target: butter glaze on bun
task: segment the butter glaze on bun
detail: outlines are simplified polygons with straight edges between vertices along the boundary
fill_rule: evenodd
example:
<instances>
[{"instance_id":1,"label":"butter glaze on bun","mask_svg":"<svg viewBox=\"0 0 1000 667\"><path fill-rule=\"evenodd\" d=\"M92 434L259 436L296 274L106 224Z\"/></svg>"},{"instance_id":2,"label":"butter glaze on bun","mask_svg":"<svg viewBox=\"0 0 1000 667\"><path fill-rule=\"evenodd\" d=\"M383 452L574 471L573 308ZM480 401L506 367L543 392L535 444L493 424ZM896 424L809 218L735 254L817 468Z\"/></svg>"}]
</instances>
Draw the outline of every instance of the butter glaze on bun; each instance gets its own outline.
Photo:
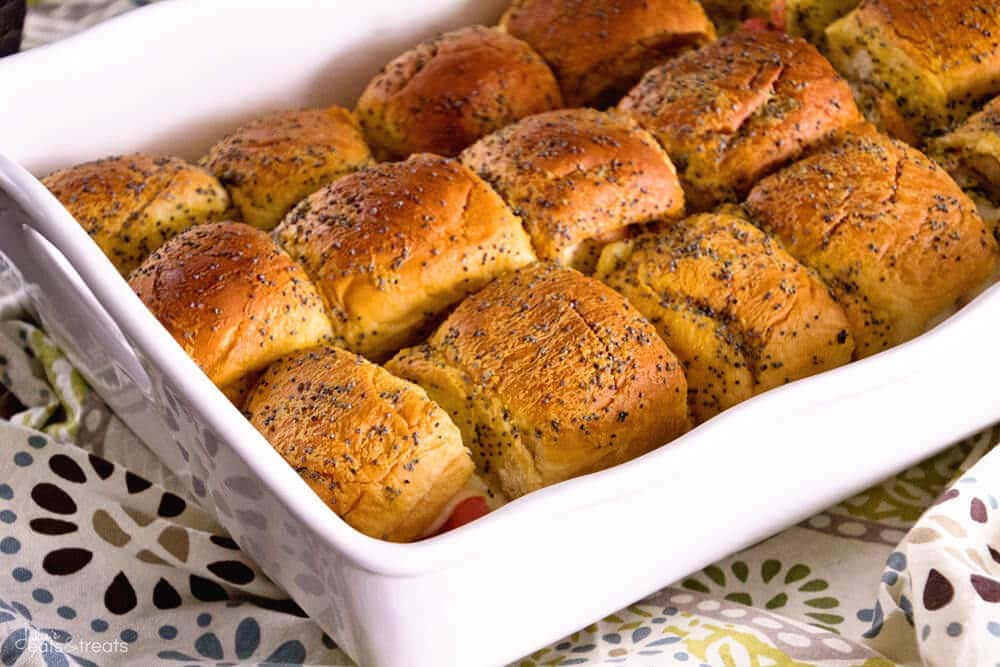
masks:
<instances>
[{"instance_id":1,"label":"butter glaze on bun","mask_svg":"<svg viewBox=\"0 0 1000 667\"><path fill-rule=\"evenodd\" d=\"M332 319L337 344L377 361L424 337L448 308L501 273L534 261L530 241L518 218L478 176L455 160L422 153L403 162L378 164L352 173L305 199L274 232L281 245L303 266L322 294Z\"/></svg>"},{"instance_id":2,"label":"butter glaze on bun","mask_svg":"<svg viewBox=\"0 0 1000 667\"><path fill-rule=\"evenodd\" d=\"M474 467L457 427L440 407L430 400L422 389L349 352L329 347L297 352L269 366L248 399L245 410L251 422L328 506L353 527L371 537L397 542L408 542L422 536L469 480Z\"/></svg>"},{"instance_id":3,"label":"butter glaze on bun","mask_svg":"<svg viewBox=\"0 0 1000 667\"><path fill-rule=\"evenodd\" d=\"M977 292L996 271L997 244L970 200L942 168L918 151L867 126L860 126L804 159L761 181L750 194L745 206L756 224L775 236L794 257L817 271L847 314L856 343L856 357L866 357L913 338Z\"/></svg>"},{"instance_id":4,"label":"butter glaze on bun","mask_svg":"<svg viewBox=\"0 0 1000 667\"><path fill-rule=\"evenodd\" d=\"M428 152L452 157L479 138L523 117L562 106L562 97L555 79L545 62L524 42L493 28L471 26L441 35L417 46L391 61L367 86L357 105L357 113L367 136L378 156L387 159L399 159L414 153Z\"/></svg>"},{"instance_id":5,"label":"butter glaze on bun","mask_svg":"<svg viewBox=\"0 0 1000 667\"><path fill-rule=\"evenodd\" d=\"M515 0L501 19L501 28L530 44L553 67L569 107L588 106L603 108L614 105L641 77L645 71L685 50L711 42L715 37L715 29L699 3L694 0Z\"/></svg>"},{"instance_id":6,"label":"butter glaze on bun","mask_svg":"<svg viewBox=\"0 0 1000 667\"><path fill-rule=\"evenodd\" d=\"M679 171L690 210L705 211L719 203L740 201L755 181L793 159L834 131L861 120L848 86L810 43L772 30L754 31L740 30L696 51L691 51L648 72L639 84L618 104L620 109L630 114L660 141Z\"/></svg>"},{"instance_id":7,"label":"butter glaze on bun","mask_svg":"<svg viewBox=\"0 0 1000 667\"><path fill-rule=\"evenodd\" d=\"M983 99L1000 91L1000 12L995 2L978 0L863 0L856 9L828 27L826 31L829 57L838 70L850 80L869 119L898 138L917 144L924 135L940 133L966 118Z\"/></svg>"},{"instance_id":8,"label":"butter glaze on bun","mask_svg":"<svg viewBox=\"0 0 1000 667\"><path fill-rule=\"evenodd\" d=\"M490 184L522 219L540 259L556 260L585 272L592 271L603 243L624 237L632 225L677 217L683 213L684 197L672 163L655 139L625 114L584 109L572 109L544 113L526 118L480 140L461 154L461 161Z\"/></svg>"},{"instance_id":9,"label":"butter glaze on bun","mask_svg":"<svg viewBox=\"0 0 1000 667\"><path fill-rule=\"evenodd\" d=\"M105 158L57 171L42 180L45 185L74 217L125 277L153 251L172 237L195 225L224 218L231 203L225 189L209 172L177 158L135 154Z\"/></svg>"},{"instance_id":10,"label":"butter glaze on bun","mask_svg":"<svg viewBox=\"0 0 1000 667\"><path fill-rule=\"evenodd\" d=\"M404 350L386 365L391 372L420 384L452 416L485 479L512 499L542 487L616 465L666 444L689 429L685 378L680 364L649 323L618 294L600 282L551 263L539 263L502 276L461 303L425 344Z\"/></svg>"},{"instance_id":11,"label":"butter glaze on bun","mask_svg":"<svg viewBox=\"0 0 1000 667\"><path fill-rule=\"evenodd\" d=\"M227 188L243 222L268 231L276 226L288 211L302 199L341 176L369 163L371 154L358 125L350 111L334 106L323 109L309 109L274 113L243 125L211 147L203 163Z\"/></svg>"},{"instance_id":12,"label":"butter glaze on bun","mask_svg":"<svg viewBox=\"0 0 1000 667\"><path fill-rule=\"evenodd\" d=\"M129 278L130 285L149 309L211 380L239 404L255 375L279 358L294 351L315 346L330 338L331 326L318 294L303 270L278 248L267 233L241 223L223 222L198 226L174 238L151 255Z\"/></svg>"},{"instance_id":13,"label":"butter glaze on bun","mask_svg":"<svg viewBox=\"0 0 1000 667\"><path fill-rule=\"evenodd\" d=\"M855 348L846 315L817 277L782 249L779 244L741 217L724 214L702 214L666 226L660 231L606 247L596 276L625 296L656 328L666 343L684 364L692 413L698 423L762 391L848 363Z\"/></svg>"}]
</instances>

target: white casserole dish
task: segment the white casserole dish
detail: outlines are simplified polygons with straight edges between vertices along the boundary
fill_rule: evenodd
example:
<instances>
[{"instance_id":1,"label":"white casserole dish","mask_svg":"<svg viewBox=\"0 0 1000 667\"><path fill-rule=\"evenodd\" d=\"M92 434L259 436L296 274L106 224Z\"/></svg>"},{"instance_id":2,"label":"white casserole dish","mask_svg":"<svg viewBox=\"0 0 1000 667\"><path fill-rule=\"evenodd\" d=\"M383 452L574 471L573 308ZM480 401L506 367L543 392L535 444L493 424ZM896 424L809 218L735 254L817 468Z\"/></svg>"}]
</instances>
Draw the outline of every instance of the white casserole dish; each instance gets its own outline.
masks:
<instances>
[{"instance_id":1,"label":"white casserole dish","mask_svg":"<svg viewBox=\"0 0 1000 667\"><path fill-rule=\"evenodd\" d=\"M333 514L195 366L149 313L99 250L35 178L55 168L109 154L140 150L196 157L225 131L266 110L333 103L351 105L364 83L389 58L433 32L476 22L494 22L506 0L400 0L347 3L173 0L127 15L64 42L0 61L0 154L0 223L0 249L21 268L45 324L108 402L218 516L245 550L358 662L368 665L479 665L511 661L745 545L755 542L919 460L1000 417L1000 401L994 387L1000 368L995 340L1000 327L1000 287L994 287L936 329L913 342L843 368L769 392L723 414L664 448L625 465L535 492L458 531L421 543L397 546L356 533Z\"/></svg>"}]
</instances>

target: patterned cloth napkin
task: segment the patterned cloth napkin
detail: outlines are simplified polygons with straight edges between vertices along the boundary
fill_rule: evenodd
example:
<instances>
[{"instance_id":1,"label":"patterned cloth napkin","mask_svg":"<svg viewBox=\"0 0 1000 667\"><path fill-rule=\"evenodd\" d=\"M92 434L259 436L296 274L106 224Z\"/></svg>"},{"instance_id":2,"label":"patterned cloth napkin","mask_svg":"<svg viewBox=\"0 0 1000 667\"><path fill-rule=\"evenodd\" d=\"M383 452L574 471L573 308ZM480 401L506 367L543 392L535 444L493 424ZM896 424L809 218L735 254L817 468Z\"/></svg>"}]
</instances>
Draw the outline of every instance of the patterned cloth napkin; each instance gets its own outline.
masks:
<instances>
[{"instance_id":1,"label":"patterned cloth napkin","mask_svg":"<svg viewBox=\"0 0 1000 667\"><path fill-rule=\"evenodd\" d=\"M5 665L257 663L347 665L351 661L244 555L214 519L189 498L154 456L108 409L38 325L13 271L0 262L0 438L0 661ZM1000 428L993 428L955 445L923 463L776 536L709 567L516 663L523 666L617 664L640 665L827 665L831 666L932 665L1000 665L1000 502L1000 452L986 456L1000 438ZM33 3L27 24L26 45L36 45L82 28L139 4L128 0L45 0Z\"/></svg>"}]
</instances>

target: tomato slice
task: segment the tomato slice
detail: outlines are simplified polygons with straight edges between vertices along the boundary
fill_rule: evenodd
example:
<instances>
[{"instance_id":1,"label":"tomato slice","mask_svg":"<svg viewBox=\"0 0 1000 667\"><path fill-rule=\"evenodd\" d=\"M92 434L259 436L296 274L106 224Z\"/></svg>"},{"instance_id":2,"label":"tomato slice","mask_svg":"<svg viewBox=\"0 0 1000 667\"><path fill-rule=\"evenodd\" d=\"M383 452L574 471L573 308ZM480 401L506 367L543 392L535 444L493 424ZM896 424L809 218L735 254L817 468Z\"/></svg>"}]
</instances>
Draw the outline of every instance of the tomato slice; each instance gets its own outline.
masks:
<instances>
[{"instance_id":1,"label":"tomato slice","mask_svg":"<svg viewBox=\"0 0 1000 667\"><path fill-rule=\"evenodd\" d=\"M481 496L472 496L458 503L442 527L439 533L444 533L469 523L489 513L489 509L485 497Z\"/></svg>"}]
</instances>

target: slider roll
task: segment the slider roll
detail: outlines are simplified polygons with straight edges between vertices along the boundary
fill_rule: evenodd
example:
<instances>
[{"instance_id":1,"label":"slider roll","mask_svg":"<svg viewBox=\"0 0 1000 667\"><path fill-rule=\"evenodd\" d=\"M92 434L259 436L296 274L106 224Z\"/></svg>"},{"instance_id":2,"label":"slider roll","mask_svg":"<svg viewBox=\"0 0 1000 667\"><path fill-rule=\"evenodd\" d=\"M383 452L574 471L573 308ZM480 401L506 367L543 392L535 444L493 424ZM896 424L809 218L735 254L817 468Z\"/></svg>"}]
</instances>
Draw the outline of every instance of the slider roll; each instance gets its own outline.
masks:
<instances>
[{"instance_id":1,"label":"slider roll","mask_svg":"<svg viewBox=\"0 0 1000 667\"><path fill-rule=\"evenodd\" d=\"M846 313L856 342L856 357L866 357L913 338L976 294L994 274L997 262L997 244L972 203L944 170L917 150L864 126L837 139L808 157L761 181L750 194L745 206L756 223L779 240L792 256L818 272Z\"/></svg>"},{"instance_id":2,"label":"slider roll","mask_svg":"<svg viewBox=\"0 0 1000 667\"><path fill-rule=\"evenodd\" d=\"M428 333L448 308L502 273L534 261L531 244L518 219L494 191L475 174L455 160L422 153L403 162L378 164L350 174L308 197L274 231L281 245L302 265L319 290L332 317L336 344L375 360L383 360L402 347L416 343Z\"/></svg>"},{"instance_id":3,"label":"slider roll","mask_svg":"<svg viewBox=\"0 0 1000 667\"><path fill-rule=\"evenodd\" d=\"M597 281L551 263L539 263L505 275L461 303L425 344L402 351L386 365L391 372L422 385L431 397L451 414L486 481L512 499L559 481L614 466L666 444L689 429L685 378L679 362L649 323L617 293Z\"/></svg>"},{"instance_id":4,"label":"slider roll","mask_svg":"<svg viewBox=\"0 0 1000 667\"><path fill-rule=\"evenodd\" d=\"M328 506L350 525L368 536L395 542L407 542L425 536L453 498L466 486L474 467L455 424L418 386L400 379L359 356L339 349L326 347L297 352L276 362L264 373L248 399L245 410L251 422Z\"/></svg>"},{"instance_id":5,"label":"slider roll","mask_svg":"<svg viewBox=\"0 0 1000 667\"><path fill-rule=\"evenodd\" d=\"M837 130L861 120L848 86L810 43L778 32L741 30L701 49L689 52L648 72L618 105L658 139L678 168L690 210L705 211L722 202L738 202L758 179L799 156L803 151Z\"/></svg>"},{"instance_id":6,"label":"slider roll","mask_svg":"<svg viewBox=\"0 0 1000 667\"><path fill-rule=\"evenodd\" d=\"M452 157L481 137L523 117L562 106L563 100L553 74L540 56L521 40L493 28L472 26L441 35L417 46L388 63L370 82L358 101L357 112L368 139L381 159L400 159L414 153L428 152Z\"/></svg>"},{"instance_id":7,"label":"slider roll","mask_svg":"<svg viewBox=\"0 0 1000 667\"><path fill-rule=\"evenodd\" d=\"M353 114L344 108L334 106L329 108L288 111L271 114L240 127L211 147L203 163L227 188L243 222L265 230L274 228L291 208L308 195L340 177L371 162L371 154Z\"/></svg>"},{"instance_id":8,"label":"slider roll","mask_svg":"<svg viewBox=\"0 0 1000 667\"><path fill-rule=\"evenodd\" d=\"M741 217L725 214L703 214L666 226L662 230L606 247L596 276L625 296L655 327L684 365L692 414L698 423L762 391L848 363L851 359L854 346L846 315L817 277L788 254L779 244Z\"/></svg>"},{"instance_id":9,"label":"slider roll","mask_svg":"<svg viewBox=\"0 0 1000 667\"><path fill-rule=\"evenodd\" d=\"M198 226L176 237L152 254L129 278L130 285L153 314L214 383L239 405L258 374L278 358L297 350L315 346L331 338L331 326L318 293L302 269L277 247L267 233L241 223L223 222Z\"/></svg>"},{"instance_id":10,"label":"slider roll","mask_svg":"<svg viewBox=\"0 0 1000 667\"><path fill-rule=\"evenodd\" d=\"M653 137L623 113L573 109L543 113L523 120L486 137L463 152L460 160L487 181L521 217L540 259L554 260L585 272L592 271L603 244L625 237L639 224L679 217L683 213L684 197L672 162Z\"/></svg>"},{"instance_id":11,"label":"slider roll","mask_svg":"<svg viewBox=\"0 0 1000 667\"><path fill-rule=\"evenodd\" d=\"M178 234L195 225L222 219L231 205L227 192L211 173L177 158L135 154L105 158L58 171L42 179L45 185L66 208L109 258L122 275L127 276L153 251Z\"/></svg>"}]
</instances>

